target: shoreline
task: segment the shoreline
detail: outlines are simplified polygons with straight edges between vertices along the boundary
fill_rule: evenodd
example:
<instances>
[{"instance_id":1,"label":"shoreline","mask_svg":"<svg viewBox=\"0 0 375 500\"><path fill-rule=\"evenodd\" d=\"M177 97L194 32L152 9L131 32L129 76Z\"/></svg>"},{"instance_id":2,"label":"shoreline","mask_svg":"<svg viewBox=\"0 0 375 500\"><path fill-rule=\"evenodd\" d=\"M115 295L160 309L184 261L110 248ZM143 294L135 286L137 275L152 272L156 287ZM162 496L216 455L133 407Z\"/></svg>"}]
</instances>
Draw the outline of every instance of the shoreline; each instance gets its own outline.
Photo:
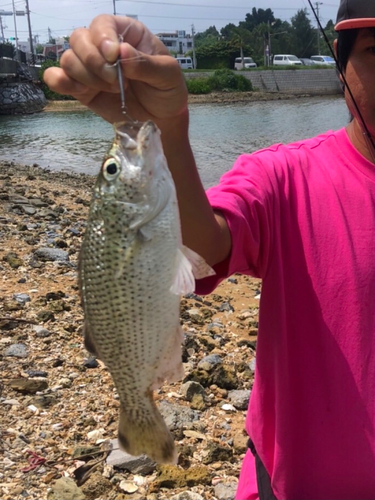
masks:
<instances>
[{"instance_id":1,"label":"shoreline","mask_svg":"<svg viewBox=\"0 0 375 500\"><path fill-rule=\"evenodd\" d=\"M228 104L244 102L270 101L299 99L304 98L329 97L337 97L337 95L320 95L305 93L301 94L297 94L273 92L264 92L253 91L249 92L213 92L209 94L201 94L197 95L191 94L188 95L188 104ZM77 101L47 101L47 105L42 112L63 111L83 111L88 109L87 107Z\"/></svg>"}]
</instances>

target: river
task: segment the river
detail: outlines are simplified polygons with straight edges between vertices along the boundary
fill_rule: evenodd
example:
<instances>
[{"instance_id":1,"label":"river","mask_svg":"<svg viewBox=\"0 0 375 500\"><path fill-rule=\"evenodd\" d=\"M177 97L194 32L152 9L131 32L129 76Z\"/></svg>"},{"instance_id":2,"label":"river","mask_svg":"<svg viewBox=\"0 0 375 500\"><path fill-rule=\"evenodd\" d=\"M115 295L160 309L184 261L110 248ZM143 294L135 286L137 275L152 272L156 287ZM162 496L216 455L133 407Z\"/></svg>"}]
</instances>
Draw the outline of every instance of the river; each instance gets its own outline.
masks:
<instances>
[{"instance_id":1,"label":"river","mask_svg":"<svg viewBox=\"0 0 375 500\"><path fill-rule=\"evenodd\" d=\"M203 183L206 188L216 183L222 174L229 169L239 154L253 151L278 142L286 143L313 136L330 129L337 130L348 122L349 116L343 97L315 97L276 101L223 104L191 104L190 138ZM62 111L20 116L0 116L0 129L1 159L12 160L19 163L28 164L36 163L42 167L52 170L61 170L97 174L102 159L111 142L113 135L112 126L88 111Z\"/></svg>"}]
</instances>

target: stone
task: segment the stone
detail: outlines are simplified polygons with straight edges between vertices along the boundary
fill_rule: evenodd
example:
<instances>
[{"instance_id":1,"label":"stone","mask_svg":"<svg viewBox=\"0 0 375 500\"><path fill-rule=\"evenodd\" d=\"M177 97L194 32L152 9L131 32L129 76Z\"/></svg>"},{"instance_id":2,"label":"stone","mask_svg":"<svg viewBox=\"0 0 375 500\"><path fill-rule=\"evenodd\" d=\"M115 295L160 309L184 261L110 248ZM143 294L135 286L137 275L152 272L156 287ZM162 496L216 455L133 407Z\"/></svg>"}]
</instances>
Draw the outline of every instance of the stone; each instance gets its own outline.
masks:
<instances>
[{"instance_id":1,"label":"stone","mask_svg":"<svg viewBox=\"0 0 375 500\"><path fill-rule=\"evenodd\" d=\"M203 386L197 382L191 381L190 381L181 385L180 391L187 401L192 401L193 397L198 394L202 395L204 398L206 394Z\"/></svg>"},{"instance_id":2,"label":"stone","mask_svg":"<svg viewBox=\"0 0 375 500\"><path fill-rule=\"evenodd\" d=\"M28 355L28 353L26 345L19 343L21 344L14 344L10 346L5 350L4 355L5 356L21 358L26 358Z\"/></svg>"},{"instance_id":3,"label":"stone","mask_svg":"<svg viewBox=\"0 0 375 500\"><path fill-rule=\"evenodd\" d=\"M159 410L163 417L168 428L172 431L179 430L177 429L191 428L193 423L199 419L199 413L185 406L180 405L167 402L168 401L162 401L159 405Z\"/></svg>"},{"instance_id":4,"label":"stone","mask_svg":"<svg viewBox=\"0 0 375 500\"><path fill-rule=\"evenodd\" d=\"M55 248L42 247L35 250L33 255L38 259L45 262L50 261L62 261L64 262L69 261L69 256L68 252Z\"/></svg>"},{"instance_id":5,"label":"stone","mask_svg":"<svg viewBox=\"0 0 375 500\"><path fill-rule=\"evenodd\" d=\"M182 492L172 496L169 500L204 500L204 496L203 498L200 494L190 491L185 491L183 492Z\"/></svg>"},{"instance_id":6,"label":"stone","mask_svg":"<svg viewBox=\"0 0 375 500\"><path fill-rule=\"evenodd\" d=\"M106 464L115 467L119 469L126 470L131 473L136 474L146 475L152 473L155 469L156 465L150 458L145 455L137 456L133 456L120 449L119 444L117 439L115 439L110 441L112 446L112 450L109 454L106 460Z\"/></svg>"},{"instance_id":7,"label":"stone","mask_svg":"<svg viewBox=\"0 0 375 500\"><path fill-rule=\"evenodd\" d=\"M93 500L101 498L108 498L108 496L113 487L111 481L106 478L98 471L93 472L81 487L83 493L87 499Z\"/></svg>"},{"instance_id":8,"label":"stone","mask_svg":"<svg viewBox=\"0 0 375 500\"><path fill-rule=\"evenodd\" d=\"M239 410L247 410L251 392L250 390L233 390L228 393L228 397L229 399L232 403L235 408Z\"/></svg>"},{"instance_id":9,"label":"stone","mask_svg":"<svg viewBox=\"0 0 375 500\"><path fill-rule=\"evenodd\" d=\"M29 295L25 293L17 293L13 295L13 298L18 302L22 304L24 304L31 301L31 299Z\"/></svg>"},{"instance_id":10,"label":"stone","mask_svg":"<svg viewBox=\"0 0 375 500\"><path fill-rule=\"evenodd\" d=\"M53 483L51 489L47 495L47 500L86 500L87 498L83 492L76 484L73 479L64 477L59 479Z\"/></svg>"},{"instance_id":11,"label":"stone","mask_svg":"<svg viewBox=\"0 0 375 500\"><path fill-rule=\"evenodd\" d=\"M220 483L216 485L214 490L216 499L218 500L235 500L235 496L237 488L237 483L233 482L228 482L230 483Z\"/></svg>"},{"instance_id":12,"label":"stone","mask_svg":"<svg viewBox=\"0 0 375 500\"><path fill-rule=\"evenodd\" d=\"M215 442L209 442L206 450L207 454L203 459L202 462L207 465L212 463L222 461L220 462L230 461L233 457L233 453L232 449L226 446L221 445Z\"/></svg>"},{"instance_id":13,"label":"stone","mask_svg":"<svg viewBox=\"0 0 375 500\"><path fill-rule=\"evenodd\" d=\"M174 465L160 465L158 468L159 475L152 484L152 489L165 488L176 488L191 487L199 485L210 484L212 477L212 475L208 468L201 466L192 467L186 470Z\"/></svg>"},{"instance_id":14,"label":"stone","mask_svg":"<svg viewBox=\"0 0 375 500\"><path fill-rule=\"evenodd\" d=\"M20 378L14 379L9 381L9 385L15 390L22 393L29 394L33 394L44 390L48 388L48 381L41 379L27 379Z\"/></svg>"},{"instance_id":15,"label":"stone","mask_svg":"<svg viewBox=\"0 0 375 500\"><path fill-rule=\"evenodd\" d=\"M13 252L9 252L9 253L4 256L3 256L2 260L8 263L9 265L12 269L16 269L24 265L24 263L22 259L17 254Z\"/></svg>"},{"instance_id":16,"label":"stone","mask_svg":"<svg viewBox=\"0 0 375 500\"><path fill-rule=\"evenodd\" d=\"M222 360L220 356L216 354L212 354L203 358L198 364L198 369L202 369L208 372L209 372L214 368L222 363Z\"/></svg>"}]
</instances>

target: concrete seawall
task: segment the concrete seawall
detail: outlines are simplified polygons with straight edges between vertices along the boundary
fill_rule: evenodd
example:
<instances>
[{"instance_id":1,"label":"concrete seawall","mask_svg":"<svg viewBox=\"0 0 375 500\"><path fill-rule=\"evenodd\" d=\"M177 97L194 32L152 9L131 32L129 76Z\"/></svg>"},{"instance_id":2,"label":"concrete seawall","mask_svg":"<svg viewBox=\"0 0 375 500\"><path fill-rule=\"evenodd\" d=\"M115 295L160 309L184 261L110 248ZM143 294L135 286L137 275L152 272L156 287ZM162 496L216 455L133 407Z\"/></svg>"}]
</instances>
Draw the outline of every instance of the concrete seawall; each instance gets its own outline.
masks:
<instances>
[{"instance_id":1,"label":"concrete seawall","mask_svg":"<svg viewBox=\"0 0 375 500\"><path fill-rule=\"evenodd\" d=\"M339 94L342 92L338 76L334 69L293 69L289 70L265 70L239 71L238 73L249 79L252 83L254 89L264 92L300 94L323 95ZM193 73L185 72L186 79L207 77L213 75L213 71Z\"/></svg>"}]
</instances>

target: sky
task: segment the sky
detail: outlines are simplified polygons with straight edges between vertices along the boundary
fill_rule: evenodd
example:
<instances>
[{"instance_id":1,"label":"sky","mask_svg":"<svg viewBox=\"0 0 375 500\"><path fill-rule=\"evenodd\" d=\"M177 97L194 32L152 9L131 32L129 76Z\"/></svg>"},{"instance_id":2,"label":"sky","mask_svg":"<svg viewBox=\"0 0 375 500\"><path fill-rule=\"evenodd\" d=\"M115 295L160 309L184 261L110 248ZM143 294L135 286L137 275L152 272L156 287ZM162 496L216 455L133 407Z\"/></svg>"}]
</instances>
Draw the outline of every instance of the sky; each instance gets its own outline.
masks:
<instances>
[{"instance_id":1,"label":"sky","mask_svg":"<svg viewBox=\"0 0 375 500\"><path fill-rule=\"evenodd\" d=\"M237 24L245 19L247 13L251 13L253 7L265 9L270 8L274 13L275 17L288 21L301 9L307 8L312 23L316 27L316 22L307 0L262 0L250 2L247 0L95 0L29 0L29 4L32 34L39 36L39 43L44 43L48 41L48 27L52 37L69 36L74 29L83 26L88 26L94 17L102 13L113 13L115 7L117 14L122 15L136 15L153 33L168 32L174 32L181 29L191 34L193 25L196 33L201 32L214 25L219 30L229 23ZM323 27L331 19L335 21L339 0L328 0L328 3L313 0L313 6L319 5L319 16ZM26 11L26 0L0 0L0 16L2 11L8 12L13 11L13 1L16 11ZM26 16L16 16L16 25L19 41L26 41L28 37L28 25ZM14 37L15 29L13 16L6 16L1 16L5 38Z\"/></svg>"}]
</instances>

